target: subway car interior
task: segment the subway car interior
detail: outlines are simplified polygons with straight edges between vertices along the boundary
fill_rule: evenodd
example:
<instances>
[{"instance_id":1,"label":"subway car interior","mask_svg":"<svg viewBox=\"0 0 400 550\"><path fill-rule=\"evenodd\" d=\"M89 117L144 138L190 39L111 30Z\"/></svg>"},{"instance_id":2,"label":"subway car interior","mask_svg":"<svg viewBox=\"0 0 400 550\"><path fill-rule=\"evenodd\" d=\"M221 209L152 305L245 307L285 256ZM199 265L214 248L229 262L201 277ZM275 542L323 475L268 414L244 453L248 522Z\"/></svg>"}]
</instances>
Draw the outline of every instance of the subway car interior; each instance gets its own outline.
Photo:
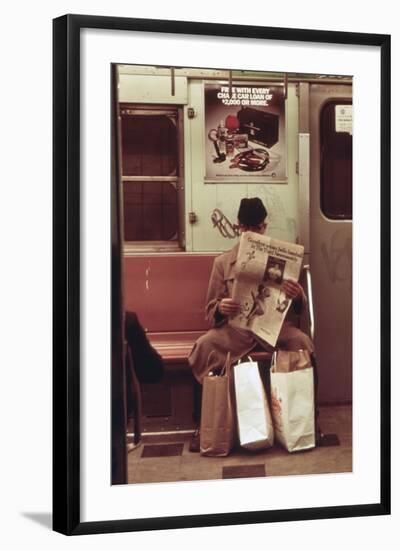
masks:
<instances>
[{"instance_id":1,"label":"subway car interior","mask_svg":"<svg viewBox=\"0 0 400 550\"><path fill-rule=\"evenodd\" d=\"M295 74L218 69L148 66L116 64L112 66L112 400L112 484L153 483L236 478L341 473L352 472L352 77L347 75ZM299 326L314 341L318 375L316 402L319 430L314 448L291 453L276 440L269 448L254 451L241 446L238 435L228 456L207 456L192 447L200 425L201 401L188 357L196 341L209 330L205 309L209 280L215 258L239 243L238 209L242 199L259 197L268 211L266 236L305 247L299 282L308 300L298 317ZM270 404L269 382L272 353L258 346L249 355L258 365Z\"/></svg>"}]
</instances>

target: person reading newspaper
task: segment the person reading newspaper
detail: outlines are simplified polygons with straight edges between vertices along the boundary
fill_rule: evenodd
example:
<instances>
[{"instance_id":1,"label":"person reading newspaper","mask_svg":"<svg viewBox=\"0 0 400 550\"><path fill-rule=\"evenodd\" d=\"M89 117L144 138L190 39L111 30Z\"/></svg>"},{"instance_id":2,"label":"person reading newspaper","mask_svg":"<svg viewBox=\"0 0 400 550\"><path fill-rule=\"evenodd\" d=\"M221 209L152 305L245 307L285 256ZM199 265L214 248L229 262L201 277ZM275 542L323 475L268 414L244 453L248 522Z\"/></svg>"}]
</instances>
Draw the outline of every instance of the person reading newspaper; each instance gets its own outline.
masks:
<instances>
[{"instance_id":1,"label":"person reading newspaper","mask_svg":"<svg viewBox=\"0 0 400 550\"><path fill-rule=\"evenodd\" d=\"M206 317L211 327L208 331L196 341L188 357L188 361L197 382L195 393L195 421L200 421L201 385L209 370L217 371L223 367L227 352L231 352L232 362L236 361L251 351L255 346L260 346L268 351L272 351L276 348L296 351L302 349L309 351L314 361L314 345L310 337L296 326L298 316L307 301L302 286L295 280L290 278L282 280L278 290L260 283L253 293L253 305L248 304L249 310L243 313L243 305L232 297L235 286L239 246L238 242L234 247L215 258L209 282L206 304ZM265 301L272 292L278 292L276 309L284 311L291 300L291 305L284 318L274 346L248 328L255 318L265 317L266 311ZM238 222L241 233L249 232L264 235L267 228L267 210L259 197L242 199L238 213ZM283 277L278 263L270 265L267 278L273 281ZM198 429L190 445L190 451L198 451ZM215 351L208 362L211 350ZM242 321L234 322L241 315Z\"/></svg>"}]
</instances>

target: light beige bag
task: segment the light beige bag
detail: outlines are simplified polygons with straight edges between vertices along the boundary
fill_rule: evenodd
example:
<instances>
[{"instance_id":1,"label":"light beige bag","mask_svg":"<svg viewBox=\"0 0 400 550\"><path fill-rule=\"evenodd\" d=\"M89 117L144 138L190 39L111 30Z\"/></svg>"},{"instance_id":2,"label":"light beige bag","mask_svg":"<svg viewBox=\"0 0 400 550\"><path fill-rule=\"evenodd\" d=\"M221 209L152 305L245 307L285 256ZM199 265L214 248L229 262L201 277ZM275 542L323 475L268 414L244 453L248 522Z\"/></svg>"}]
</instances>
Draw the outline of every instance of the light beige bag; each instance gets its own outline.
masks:
<instances>
[{"instance_id":1,"label":"light beige bag","mask_svg":"<svg viewBox=\"0 0 400 550\"><path fill-rule=\"evenodd\" d=\"M229 351L223 369L219 375L215 375L211 373L203 379L203 386L200 433L200 453L205 456L223 457L228 455L233 446L235 435L235 423L233 407L230 353ZM209 364L210 355L214 352L211 352L207 362Z\"/></svg>"},{"instance_id":2,"label":"light beige bag","mask_svg":"<svg viewBox=\"0 0 400 550\"><path fill-rule=\"evenodd\" d=\"M314 387L314 376L309 354L307 350L291 351L279 351L273 353L271 369L271 407L276 439L290 452L308 449L315 447Z\"/></svg>"},{"instance_id":3,"label":"light beige bag","mask_svg":"<svg viewBox=\"0 0 400 550\"><path fill-rule=\"evenodd\" d=\"M257 362L253 362L249 356L249 361L237 364L233 370L236 401L236 416L237 420L240 444L243 447L250 450L255 450L267 449L273 445L274 437L273 424L263 383L260 376Z\"/></svg>"}]
</instances>

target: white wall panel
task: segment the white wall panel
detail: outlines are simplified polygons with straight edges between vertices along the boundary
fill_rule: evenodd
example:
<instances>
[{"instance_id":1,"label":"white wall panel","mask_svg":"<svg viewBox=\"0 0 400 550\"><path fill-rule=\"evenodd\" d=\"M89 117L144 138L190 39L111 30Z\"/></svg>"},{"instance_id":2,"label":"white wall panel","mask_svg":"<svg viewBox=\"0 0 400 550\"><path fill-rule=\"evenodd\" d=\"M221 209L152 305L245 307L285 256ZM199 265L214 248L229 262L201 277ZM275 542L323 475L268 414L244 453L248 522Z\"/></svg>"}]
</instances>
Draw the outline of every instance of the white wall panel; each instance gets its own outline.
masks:
<instances>
[{"instance_id":1,"label":"white wall panel","mask_svg":"<svg viewBox=\"0 0 400 550\"><path fill-rule=\"evenodd\" d=\"M119 79L119 101L122 102L175 104L187 104L187 81L186 77L175 77L175 86L174 95L172 95L172 85L170 76L156 76L138 75L120 74Z\"/></svg>"}]
</instances>

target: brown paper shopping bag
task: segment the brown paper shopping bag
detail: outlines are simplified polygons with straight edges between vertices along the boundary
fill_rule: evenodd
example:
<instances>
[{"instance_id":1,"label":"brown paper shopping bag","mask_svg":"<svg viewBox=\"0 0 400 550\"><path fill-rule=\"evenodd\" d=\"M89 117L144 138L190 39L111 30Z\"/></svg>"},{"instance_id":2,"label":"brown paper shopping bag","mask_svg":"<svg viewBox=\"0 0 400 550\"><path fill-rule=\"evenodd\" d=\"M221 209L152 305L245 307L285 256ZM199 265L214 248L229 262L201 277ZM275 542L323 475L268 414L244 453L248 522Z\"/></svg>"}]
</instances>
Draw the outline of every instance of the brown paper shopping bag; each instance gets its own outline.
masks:
<instances>
[{"instance_id":1,"label":"brown paper shopping bag","mask_svg":"<svg viewBox=\"0 0 400 550\"><path fill-rule=\"evenodd\" d=\"M231 374L230 353L228 353L224 367L220 374L216 375L211 373L203 379L203 385L200 434L200 451L202 455L207 456L222 457L228 455L233 446L235 434L235 423L233 407Z\"/></svg>"},{"instance_id":2,"label":"brown paper shopping bag","mask_svg":"<svg viewBox=\"0 0 400 550\"><path fill-rule=\"evenodd\" d=\"M290 452L308 449L315 447L314 389L313 372L309 354L307 350L291 351L279 351L273 353L271 369L271 407L276 439Z\"/></svg>"}]
</instances>

